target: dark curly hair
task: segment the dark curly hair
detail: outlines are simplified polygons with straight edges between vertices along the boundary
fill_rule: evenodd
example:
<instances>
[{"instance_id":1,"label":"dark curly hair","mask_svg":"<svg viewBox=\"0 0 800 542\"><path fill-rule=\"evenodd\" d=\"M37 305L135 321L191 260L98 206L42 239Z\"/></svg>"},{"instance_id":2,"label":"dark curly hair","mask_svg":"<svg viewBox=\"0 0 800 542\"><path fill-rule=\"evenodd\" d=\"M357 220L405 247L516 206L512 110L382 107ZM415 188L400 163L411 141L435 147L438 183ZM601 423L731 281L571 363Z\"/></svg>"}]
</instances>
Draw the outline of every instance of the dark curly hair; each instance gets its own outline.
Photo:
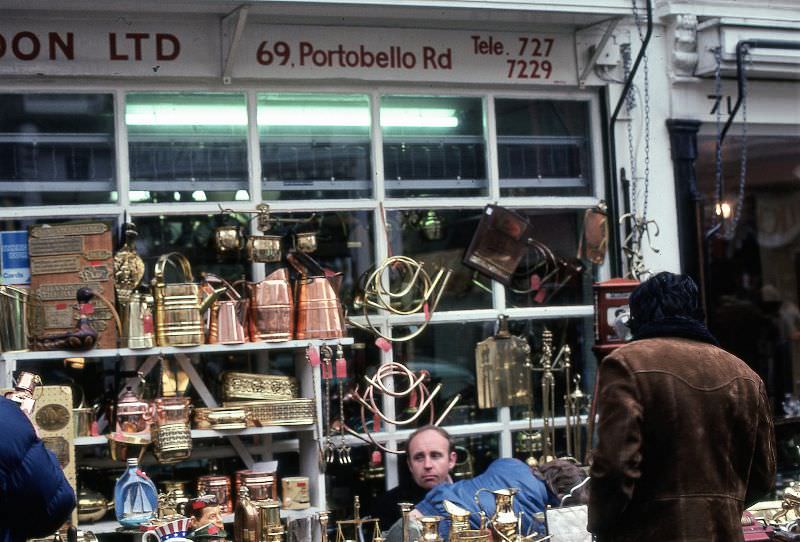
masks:
<instances>
[{"instance_id":1,"label":"dark curly hair","mask_svg":"<svg viewBox=\"0 0 800 542\"><path fill-rule=\"evenodd\" d=\"M538 468L539 473L553 494L560 500L569 493L571 489L575 487L587 477L586 471L572 461L565 459L557 459L541 464ZM573 492L572 499L566 504L584 504L588 502L588 486L584 486Z\"/></svg>"},{"instance_id":2,"label":"dark curly hair","mask_svg":"<svg viewBox=\"0 0 800 542\"><path fill-rule=\"evenodd\" d=\"M653 322L673 318L692 319L702 323L705 315L701 304L697 285L691 277L667 272L660 272L638 286L632 293L629 299L630 317L628 324L634 335L641 326Z\"/></svg>"}]
</instances>

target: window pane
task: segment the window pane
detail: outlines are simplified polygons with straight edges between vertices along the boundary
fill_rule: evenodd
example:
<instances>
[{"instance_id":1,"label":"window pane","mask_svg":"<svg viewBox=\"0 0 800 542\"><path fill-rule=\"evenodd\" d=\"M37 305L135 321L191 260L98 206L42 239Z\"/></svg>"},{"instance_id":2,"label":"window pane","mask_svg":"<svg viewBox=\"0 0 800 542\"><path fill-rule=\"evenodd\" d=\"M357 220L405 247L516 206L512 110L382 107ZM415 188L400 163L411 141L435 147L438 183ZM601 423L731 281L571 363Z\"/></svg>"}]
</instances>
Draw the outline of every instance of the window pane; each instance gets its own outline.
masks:
<instances>
[{"instance_id":1,"label":"window pane","mask_svg":"<svg viewBox=\"0 0 800 542\"><path fill-rule=\"evenodd\" d=\"M415 372L426 369L430 374L430 381L426 384L431 392L440 383L442 388L434 400L436 412L440 414L457 394L461 395L460 400L443 422L442 426L453 425L461 425L476 422L497 421L497 409L478 409L475 372L475 344L493 334L494 322L479 323L432 324L412 341L393 343L395 361L402 363ZM411 326L398 326L393 329L393 336L399 337L406 336L417 328ZM410 407L407 399L397 399L395 412L402 413ZM426 415L421 417L420 425L431 422ZM401 387L404 383L395 385Z\"/></svg>"},{"instance_id":2,"label":"window pane","mask_svg":"<svg viewBox=\"0 0 800 542\"><path fill-rule=\"evenodd\" d=\"M2 206L18 206L107 203L115 200L114 142L113 97L107 94L0 94L0 201Z\"/></svg>"},{"instance_id":3,"label":"window pane","mask_svg":"<svg viewBox=\"0 0 800 542\"><path fill-rule=\"evenodd\" d=\"M591 163L589 108L589 102L567 101L496 99L495 104L500 185L502 196L558 195L563 196L591 195L593 191Z\"/></svg>"},{"instance_id":4,"label":"window pane","mask_svg":"<svg viewBox=\"0 0 800 542\"><path fill-rule=\"evenodd\" d=\"M366 211L343 211L311 214L296 214L276 213L272 216L278 219L300 220L276 225L269 233L284 236L284 252L293 248L295 232L317 231L317 249L309 255L325 269L342 273L339 297L348 314L359 314L361 310L354 307L354 303L360 278L368 271L374 262L374 240L372 226L373 213Z\"/></svg>"},{"instance_id":5,"label":"window pane","mask_svg":"<svg viewBox=\"0 0 800 542\"><path fill-rule=\"evenodd\" d=\"M507 305L511 308L553 305L587 305L593 303L591 286L593 281L592 268L576 258L584 211L547 211L515 210L532 224L535 239L544 245L548 251L543 252L530 247L513 274L511 286L506 288ZM481 276L478 280L489 287L489 279Z\"/></svg>"},{"instance_id":6,"label":"window pane","mask_svg":"<svg viewBox=\"0 0 800 542\"><path fill-rule=\"evenodd\" d=\"M148 284L153 277L155 263L161 255L171 252L179 252L189 259L194 277L198 279L202 272L214 273L232 281L245 277L250 278L250 264L243 256L219 258L214 251L214 228L223 222L220 215L201 215L165 216L149 216L135 217L133 221L138 231L136 242L137 251L145 262L145 276L142 284ZM180 272L173 266L167 264L165 271L167 282L183 282ZM226 224L245 226L250 217L249 215L230 215L225 220Z\"/></svg>"},{"instance_id":7,"label":"window pane","mask_svg":"<svg viewBox=\"0 0 800 542\"><path fill-rule=\"evenodd\" d=\"M131 202L211 201L248 200L247 116L244 94L148 93L128 95L126 99L126 124L128 128Z\"/></svg>"},{"instance_id":8,"label":"window pane","mask_svg":"<svg viewBox=\"0 0 800 542\"><path fill-rule=\"evenodd\" d=\"M363 198L372 195L369 98L363 95L269 94L260 94L258 98L258 118L262 164L263 199L272 200L338 198Z\"/></svg>"},{"instance_id":9,"label":"window pane","mask_svg":"<svg viewBox=\"0 0 800 542\"><path fill-rule=\"evenodd\" d=\"M484 128L481 98L387 96L381 99L381 125L384 142L384 175L387 195L395 197L414 197L442 195L465 196L483 195L487 193Z\"/></svg>"},{"instance_id":10,"label":"window pane","mask_svg":"<svg viewBox=\"0 0 800 542\"><path fill-rule=\"evenodd\" d=\"M386 214L390 233L390 246L393 254L408 256L424 263L424 268L432 280L440 268L450 268L453 272L442 295L437 310L447 310L492 308L491 285L488 280L478 280L475 272L461 263L465 249L469 244L482 214L482 209L469 210L429 209L419 210L393 211Z\"/></svg>"}]
</instances>

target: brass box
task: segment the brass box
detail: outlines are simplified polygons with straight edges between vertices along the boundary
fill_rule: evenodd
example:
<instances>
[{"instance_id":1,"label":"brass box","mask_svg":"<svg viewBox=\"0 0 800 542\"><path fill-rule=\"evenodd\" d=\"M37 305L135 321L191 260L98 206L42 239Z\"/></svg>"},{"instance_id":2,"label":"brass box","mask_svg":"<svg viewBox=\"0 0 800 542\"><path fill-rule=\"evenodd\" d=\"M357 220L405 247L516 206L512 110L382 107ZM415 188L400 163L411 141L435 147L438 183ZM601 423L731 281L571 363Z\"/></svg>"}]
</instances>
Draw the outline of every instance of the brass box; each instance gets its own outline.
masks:
<instances>
[{"instance_id":1,"label":"brass box","mask_svg":"<svg viewBox=\"0 0 800 542\"><path fill-rule=\"evenodd\" d=\"M223 392L224 400L279 400L292 399L298 397L299 389L297 381L294 377L233 372L226 372L223 376Z\"/></svg>"}]
</instances>

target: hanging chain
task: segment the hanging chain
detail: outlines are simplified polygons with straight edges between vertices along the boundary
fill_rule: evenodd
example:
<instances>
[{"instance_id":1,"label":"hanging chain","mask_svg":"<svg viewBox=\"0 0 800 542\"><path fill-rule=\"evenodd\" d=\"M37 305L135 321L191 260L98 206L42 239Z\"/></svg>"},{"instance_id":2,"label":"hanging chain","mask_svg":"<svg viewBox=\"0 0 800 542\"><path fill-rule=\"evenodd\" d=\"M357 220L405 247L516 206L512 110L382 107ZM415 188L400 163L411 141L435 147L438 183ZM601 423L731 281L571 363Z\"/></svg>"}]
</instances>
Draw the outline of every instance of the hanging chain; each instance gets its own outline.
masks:
<instances>
[{"instance_id":1,"label":"hanging chain","mask_svg":"<svg viewBox=\"0 0 800 542\"><path fill-rule=\"evenodd\" d=\"M642 53L643 59L643 94L644 136L644 170L640 186L640 179L638 175L638 165L634 150L632 117L629 121L627 129L629 155L631 171L631 212L620 217L620 223L628 223L630 233L623 242L623 249L628 260L629 274L638 279L650 273L646 267L642 251L642 241L646 238L649 248L658 254L659 250L654 246L653 239L659 235L659 229L656 222L647 218L649 199L651 134L651 119L649 75L649 62L646 51ZM643 47L645 37L635 0L632 0L632 7L633 15L639 37ZM629 118L635 103L629 94L627 101ZM638 204L641 198L642 204L640 209ZM628 70L628 66L624 65L624 69Z\"/></svg>"},{"instance_id":2,"label":"hanging chain","mask_svg":"<svg viewBox=\"0 0 800 542\"><path fill-rule=\"evenodd\" d=\"M722 188L723 171L721 134L722 122L722 97L721 74L721 46L713 49L715 61L715 85L714 90L716 98L720 101L717 103L715 121L716 142L715 167L715 206L712 213L712 228L716 227L721 216L723 199Z\"/></svg>"},{"instance_id":3,"label":"hanging chain","mask_svg":"<svg viewBox=\"0 0 800 542\"><path fill-rule=\"evenodd\" d=\"M638 205L638 189L634 192L637 196L633 198L632 207L635 215L639 215L642 222L647 222L647 215L649 196L650 166L650 143L651 139L650 104L649 65L649 56L646 51L643 55L643 99L644 121L644 171L642 187L642 204L641 213L636 212ZM632 0L632 5L634 20L640 40L643 44L645 37L645 33L642 27L636 3L636 0ZM632 156L631 164L632 170L632 183L638 183L635 173L634 165L635 161Z\"/></svg>"},{"instance_id":4,"label":"hanging chain","mask_svg":"<svg viewBox=\"0 0 800 542\"><path fill-rule=\"evenodd\" d=\"M736 203L732 212L731 220L724 237L728 240L733 239L741 216L744 199L747 169L748 134L747 117L747 101L748 85L746 73L746 67L750 59L749 52L746 47L743 52L745 58L742 64L742 94L741 98L742 116L742 137L740 156L740 168L738 193Z\"/></svg>"}]
</instances>

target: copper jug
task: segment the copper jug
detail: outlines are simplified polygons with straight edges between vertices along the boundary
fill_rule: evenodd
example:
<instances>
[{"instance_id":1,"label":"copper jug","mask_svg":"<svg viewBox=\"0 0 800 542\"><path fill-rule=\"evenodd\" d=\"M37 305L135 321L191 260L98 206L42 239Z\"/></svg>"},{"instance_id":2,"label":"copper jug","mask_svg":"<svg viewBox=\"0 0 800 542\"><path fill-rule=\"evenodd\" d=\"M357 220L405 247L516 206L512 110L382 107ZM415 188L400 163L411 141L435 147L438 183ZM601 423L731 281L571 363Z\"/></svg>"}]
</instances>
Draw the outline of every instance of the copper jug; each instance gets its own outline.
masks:
<instances>
[{"instance_id":1,"label":"copper jug","mask_svg":"<svg viewBox=\"0 0 800 542\"><path fill-rule=\"evenodd\" d=\"M289 282L289 275L286 267L274 271L264 279L256 283L248 283L250 299L250 320L249 324L250 340L254 342L259 341L274 342L292 340L294 333L294 302Z\"/></svg>"},{"instance_id":2,"label":"copper jug","mask_svg":"<svg viewBox=\"0 0 800 542\"><path fill-rule=\"evenodd\" d=\"M311 257L301 252L293 252L287 258L290 264L302 274L295 282L296 294L296 339L300 340L309 339L329 339L344 337L344 320L338 295L339 288L342 280L342 274L324 270Z\"/></svg>"},{"instance_id":3,"label":"copper jug","mask_svg":"<svg viewBox=\"0 0 800 542\"><path fill-rule=\"evenodd\" d=\"M208 344L240 344L248 341L247 327L249 300L242 297L233 286L220 277L212 274L204 274L204 279L203 292L215 292L213 284L222 285L223 295L227 299L218 299L211 305L207 340Z\"/></svg>"}]
</instances>

